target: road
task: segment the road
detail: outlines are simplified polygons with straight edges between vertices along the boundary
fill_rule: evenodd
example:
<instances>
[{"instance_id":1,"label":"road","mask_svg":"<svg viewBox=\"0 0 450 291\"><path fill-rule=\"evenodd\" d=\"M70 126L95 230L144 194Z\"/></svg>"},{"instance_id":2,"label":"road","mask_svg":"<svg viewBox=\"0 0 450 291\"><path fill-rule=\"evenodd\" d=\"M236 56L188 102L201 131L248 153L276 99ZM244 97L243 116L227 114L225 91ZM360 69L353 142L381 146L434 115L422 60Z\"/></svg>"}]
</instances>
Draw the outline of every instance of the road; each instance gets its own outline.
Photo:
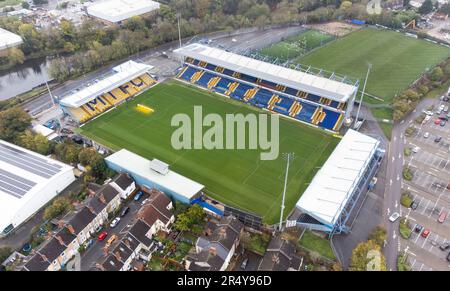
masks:
<instances>
[{"instance_id":1,"label":"road","mask_svg":"<svg viewBox=\"0 0 450 291\"><path fill-rule=\"evenodd\" d=\"M219 44L226 49L241 52L251 49L258 49L277 42L286 37L297 34L302 28L299 26L289 26L291 27L269 29L265 30L246 29L228 33L217 33L208 37L213 40L213 44ZM52 90L53 96L61 96L91 81L108 72L115 66L127 60L133 60L143 62L155 66L160 75L174 74L173 65L176 60L161 57L162 52L170 52L177 47L178 41L175 41L137 54L115 62L105 67L88 74L82 76L75 80L70 80ZM49 94L44 94L31 101L21 106L33 115L35 115L51 107L52 103ZM182 40L183 44L194 42L199 38L195 37ZM169 64L166 67L165 63Z\"/></svg>"},{"instance_id":2,"label":"road","mask_svg":"<svg viewBox=\"0 0 450 291\"><path fill-rule=\"evenodd\" d=\"M384 205L383 221L385 224L387 232L387 239L386 244L383 250L386 260L388 270L396 270L397 262L397 257L401 247L401 241L398 233L399 225L399 219L394 223L388 222L388 217L394 212L401 212L401 207L399 202L401 197L403 162L403 150L406 140L404 136L404 131L424 109L436 100L430 99L424 99L416 108L413 113L408 115L402 122L394 124L392 131L391 140L387 157L388 166L387 167L387 172L386 187Z\"/></svg>"}]
</instances>

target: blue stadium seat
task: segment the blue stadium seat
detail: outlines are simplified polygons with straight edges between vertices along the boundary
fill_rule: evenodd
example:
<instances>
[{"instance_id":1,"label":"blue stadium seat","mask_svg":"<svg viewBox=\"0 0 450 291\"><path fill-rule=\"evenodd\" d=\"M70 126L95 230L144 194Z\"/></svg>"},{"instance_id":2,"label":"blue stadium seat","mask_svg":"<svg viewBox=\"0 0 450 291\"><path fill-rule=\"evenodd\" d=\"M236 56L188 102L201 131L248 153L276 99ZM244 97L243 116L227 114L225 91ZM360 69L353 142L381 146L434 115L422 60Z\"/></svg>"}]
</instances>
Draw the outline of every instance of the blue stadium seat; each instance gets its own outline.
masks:
<instances>
[{"instance_id":1,"label":"blue stadium seat","mask_svg":"<svg viewBox=\"0 0 450 291\"><path fill-rule=\"evenodd\" d=\"M339 104L340 103L336 101L332 101L330 105L330 106L334 108L338 108Z\"/></svg>"},{"instance_id":2,"label":"blue stadium seat","mask_svg":"<svg viewBox=\"0 0 450 291\"><path fill-rule=\"evenodd\" d=\"M333 130L334 127L339 118L340 114L340 113L335 112L324 108L323 111L324 111L326 115L324 120L317 125L320 126L330 130Z\"/></svg>"},{"instance_id":3,"label":"blue stadium seat","mask_svg":"<svg viewBox=\"0 0 450 291\"><path fill-rule=\"evenodd\" d=\"M207 88L208 84L208 83L215 75L212 74L208 72L204 72L204 73L201 78L197 81L197 84L203 87Z\"/></svg>"},{"instance_id":4,"label":"blue stadium seat","mask_svg":"<svg viewBox=\"0 0 450 291\"><path fill-rule=\"evenodd\" d=\"M182 77L180 78L186 81L189 81L194 73L198 72L199 70L190 66L189 65L180 77Z\"/></svg>"},{"instance_id":5,"label":"blue stadium seat","mask_svg":"<svg viewBox=\"0 0 450 291\"><path fill-rule=\"evenodd\" d=\"M321 97L313 94L308 94L307 98L305 99L318 103Z\"/></svg>"},{"instance_id":6,"label":"blue stadium seat","mask_svg":"<svg viewBox=\"0 0 450 291\"><path fill-rule=\"evenodd\" d=\"M284 91L285 93L293 96L297 96L297 94L298 90L288 87L286 87L286 89Z\"/></svg>"},{"instance_id":7,"label":"blue stadium seat","mask_svg":"<svg viewBox=\"0 0 450 291\"><path fill-rule=\"evenodd\" d=\"M302 105L302 109L298 115L295 117L298 119L304 121L308 123L311 123L311 118L318 106L315 106L307 103L301 102L299 103Z\"/></svg>"},{"instance_id":8,"label":"blue stadium seat","mask_svg":"<svg viewBox=\"0 0 450 291\"><path fill-rule=\"evenodd\" d=\"M212 71L215 71L216 67L217 66L208 63L205 68Z\"/></svg>"}]
</instances>

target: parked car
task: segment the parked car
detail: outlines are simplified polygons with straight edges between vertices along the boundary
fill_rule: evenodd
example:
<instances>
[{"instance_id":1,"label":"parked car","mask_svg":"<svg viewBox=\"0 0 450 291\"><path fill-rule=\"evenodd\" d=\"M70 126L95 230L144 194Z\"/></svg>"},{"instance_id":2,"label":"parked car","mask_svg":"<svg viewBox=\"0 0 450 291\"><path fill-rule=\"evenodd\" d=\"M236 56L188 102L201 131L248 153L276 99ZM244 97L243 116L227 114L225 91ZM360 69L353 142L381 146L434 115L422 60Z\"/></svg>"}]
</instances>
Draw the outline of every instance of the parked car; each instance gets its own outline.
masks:
<instances>
[{"instance_id":1,"label":"parked car","mask_svg":"<svg viewBox=\"0 0 450 291\"><path fill-rule=\"evenodd\" d=\"M141 203L141 205L145 205L146 203L150 201L150 198L148 198L144 199Z\"/></svg>"},{"instance_id":2,"label":"parked car","mask_svg":"<svg viewBox=\"0 0 450 291\"><path fill-rule=\"evenodd\" d=\"M435 119L434 123L435 125L439 125L441 121L439 118L437 119Z\"/></svg>"},{"instance_id":3,"label":"parked car","mask_svg":"<svg viewBox=\"0 0 450 291\"><path fill-rule=\"evenodd\" d=\"M438 110L443 111L445 109L445 105L443 104L440 105Z\"/></svg>"},{"instance_id":4,"label":"parked car","mask_svg":"<svg viewBox=\"0 0 450 291\"><path fill-rule=\"evenodd\" d=\"M142 198L143 193L144 192L140 191L134 196L134 200L136 201L140 200L141 196Z\"/></svg>"},{"instance_id":5,"label":"parked car","mask_svg":"<svg viewBox=\"0 0 450 291\"><path fill-rule=\"evenodd\" d=\"M429 236L430 232L428 229L425 229L421 234L421 235L423 238L427 238Z\"/></svg>"},{"instance_id":6,"label":"parked car","mask_svg":"<svg viewBox=\"0 0 450 291\"><path fill-rule=\"evenodd\" d=\"M245 258L242 263L241 265L241 269L244 270L245 270L248 263L248 260L250 259L246 258Z\"/></svg>"},{"instance_id":7,"label":"parked car","mask_svg":"<svg viewBox=\"0 0 450 291\"><path fill-rule=\"evenodd\" d=\"M130 208L131 207L126 206L128 207L123 208L120 214L121 217L123 217L129 212Z\"/></svg>"},{"instance_id":8,"label":"parked car","mask_svg":"<svg viewBox=\"0 0 450 291\"><path fill-rule=\"evenodd\" d=\"M443 210L439 216L438 221L439 223L443 223L447 217L447 213L444 211Z\"/></svg>"},{"instance_id":9,"label":"parked car","mask_svg":"<svg viewBox=\"0 0 450 291\"><path fill-rule=\"evenodd\" d=\"M449 249L450 249L450 243L445 243L439 246L440 250L445 251Z\"/></svg>"},{"instance_id":10,"label":"parked car","mask_svg":"<svg viewBox=\"0 0 450 291\"><path fill-rule=\"evenodd\" d=\"M395 222L400 216L400 214L396 212L395 212L389 217L389 221L391 222Z\"/></svg>"},{"instance_id":11,"label":"parked car","mask_svg":"<svg viewBox=\"0 0 450 291\"><path fill-rule=\"evenodd\" d=\"M412 210L416 210L418 207L418 203L416 201L412 201L411 205L410 203L410 207Z\"/></svg>"},{"instance_id":12,"label":"parked car","mask_svg":"<svg viewBox=\"0 0 450 291\"><path fill-rule=\"evenodd\" d=\"M440 116L439 119L441 120L448 121L449 119L449 117L445 116Z\"/></svg>"},{"instance_id":13,"label":"parked car","mask_svg":"<svg viewBox=\"0 0 450 291\"><path fill-rule=\"evenodd\" d=\"M414 229L416 233L421 233L423 229L423 226L422 226L418 224L414 227L416 228Z\"/></svg>"},{"instance_id":14,"label":"parked car","mask_svg":"<svg viewBox=\"0 0 450 291\"><path fill-rule=\"evenodd\" d=\"M102 225L98 226L95 230L95 233L99 233L103 228L103 226Z\"/></svg>"},{"instance_id":15,"label":"parked car","mask_svg":"<svg viewBox=\"0 0 450 291\"><path fill-rule=\"evenodd\" d=\"M443 110L443 111L447 113L449 111L449 107L450 106L446 105Z\"/></svg>"},{"instance_id":16,"label":"parked car","mask_svg":"<svg viewBox=\"0 0 450 291\"><path fill-rule=\"evenodd\" d=\"M430 132L425 132L423 136L424 138L428 138L430 134L428 133Z\"/></svg>"},{"instance_id":17,"label":"parked car","mask_svg":"<svg viewBox=\"0 0 450 291\"><path fill-rule=\"evenodd\" d=\"M446 258L448 262L449 261L450 262L450 251Z\"/></svg>"},{"instance_id":18,"label":"parked car","mask_svg":"<svg viewBox=\"0 0 450 291\"><path fill-rule=\"evenodd\" d=\"M434 142L439 143L442 139L442 137L441 136L437 136L434 140Z\"/></svg>"},{"instance_id":19,"label":"parked car","mask_svg":"<svg viewBox=\"0 0 450 291\"><path fill-rule=\"evenodd\" d=\"M108 233L105 231L103 231L98 237L98 241L102 241L107 237Z\"/></svg>"},{"instance_id":20,"label":"parked car","mask_svg":"<svg viewBox=\"0 0 450 291\"><path fill-rule=\"evenodd\" d=\"M113 228L117 226L117 225L120 221L121 220L120 217L116 217L110 224L110 227Z\"/></svg>"},{"instance_id":21,"label":"parked car","mask_svg":"<svg viewBox=\"0 0 450 291\"><path fill-rule=\"evenodd\" d=\"M420 147L416 146L412 148L412 152L415 153L417 153L420 149Z\"/></svg>"},{"instance_id":22,"label":"parked car","mask_svg":"<svg viewBox=\"0 0 450 291\"><path fill-rule=\"evenodd\" d=\"M440 126L443 127L446 125L446 122L447 121L443 120L440 122Z\"/></svg>"},{"instance_id":23,"label":"parked car","mask_svg":"<svg viewBox=\"0 0 450 291\"><path fill-rule=\"evenodd\" d=\"M447 189L450 190L450 182L447 186Z\"/></svg>"},{"instance_id":24,"label":"parked car","mask_svg":"<svg viewBox=\"0 0 450 291\"><path fill-rule=\"evenodd\" d=\"M91 247L94 242L94 240L93 239L89 239L86 243L86 249L90 247L90 245Z\"/></svg>"},{"instance_id":25,"label":"parked car","mask_svg":"<svg viewBox=\"0 0 450 291\"><path fill-rule=\"evenodd\" d=\"M107 244L108 246L112 244L117 238L117 236L115 235L113 235L108 239Z\"/></svg>"}]
</instances>

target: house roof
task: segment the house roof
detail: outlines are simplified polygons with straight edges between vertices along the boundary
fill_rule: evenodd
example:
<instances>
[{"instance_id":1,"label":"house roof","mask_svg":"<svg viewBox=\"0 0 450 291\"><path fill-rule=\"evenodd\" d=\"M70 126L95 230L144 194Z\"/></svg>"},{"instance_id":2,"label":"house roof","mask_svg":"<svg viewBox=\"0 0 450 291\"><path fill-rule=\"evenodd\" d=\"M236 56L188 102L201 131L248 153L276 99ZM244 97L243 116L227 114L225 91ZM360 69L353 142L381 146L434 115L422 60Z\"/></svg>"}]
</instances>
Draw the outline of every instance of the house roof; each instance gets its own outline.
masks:
<instances>
[{"instance_id":1,"label":"house roof","mask_svg":"<svg viewBox=\"0 0 450 291\"><path fill-rule=\"evenodd\" d=\"M39 254L43 255L50 261L48 262L52 262L55 260L66 250L66 246L62 244L61 243L57 238L53 237L52 237L49 242L42 247L38 252L39 252Z\"/></svg>"},{"instance_id":2,"label":"house roof","mask_svg":"<svg viewBox=\"0 0 450 291\"><path fill-rule=\"evenodd\" d=\"M205 249L198 253L193 253L189 254L187 259L192 262L191 263L188 270L195 271L219 271L222 267L225 262L223 258L216 253L209 250L209 249Z\"/></svg>"},{"instance_id":3,"label":"house roof","mask_svg":"<svg viewBox=\"0 0 450 291\"><path fill-rule=\"evenodd\" d=\"M50 266L50 262L44 258L44 257L39 254L35 254L24 266L24 269L28 271L45 271Z\"/></svg>"},{"instance_id":4,"label":"house roof","mask_svg":"<svg viewBox=\"0 0 450 291\"><path fill-rule=\"evenodd\" d=\"M135 224L133 225L129 231L129 234L136 238L138 240L143 244L148 247L152 244L152 239L147 236L147 234L150 230L150 226L145 223L145 222L141 220L137 220Z\"/></svg>"},{"instance_id":5,"label":"house roof","mask_svg":"<svg viewBox=\"0 0 450 291\"><path fill-rule=\"evenodd\" d=\"M128 247L122 240L112 251L112 254L115 255L118 260L124 263L133 253L133 250Z\"/></svg>"},{"instance_id":6,"label":"house roof","mask_svg":"<svg viewBox=\"0 0 450 291\"><path fill-rule=\"evenodd\" d=\"M96 215L92 213L90 209L88 207L84 206L81 210L76 213L67 223L68 225L72 226L76 234L78 234L83 230L95 219Z\"/></svg>"},{"instance_id":7,"label":"house roof","mask_svg":"<svg viewBox=\"0 0 450 291\"><path fill-rule=\"evenodd\" d=\"M261 261L258 269L262 271L285 271L292 267L295 269L295 267L298 263L297 259L293 260L295 256L296 249L294 245L288 241L278 236L271 239L267 248L265 255Z\"/></svg>"},{"instance_id":8,"label":"house roof","mask_svg":"<svg viewBox=\"0 0 450 291\"><path fill-rule=\"evenodd\" d=\"M112 182L116 183L122 190L126 190L128 187L134 183L134 181L129 175L125 173L122 173L118 175L118 176L114 178Z\"/></svg>"},{"instance_id":9,"label":"house roof","mask_svg":"<svg viewBox=\"0 0 450 291\"><path fill-rule=\"evenodd\" d=\"M101 212L109 203L119 195L120 195L118 191L113 187L109 184L105 185L98 189L95 195L89 202L89 207L90 207L97 213Z\"/></svg>"},{"instance_id":10,"label":"house roof","mask_svg":"<svg viewBox=\"0 0 450 291\"><path fill-rule=\"evenodd\" d=\"M118 260L113 254L111 254L107 256L105 260L101 265L105 271L120 271L123 265L123 263Z\"/></svg>"},{"instance_id":11,"label":"house roof","mask_svg":"<svg viewBox=\"0 0 450 291\"><path fill-rule=\"evenodd\" d=\"M57 233L55 235L56 238L61 238L61 239L66 246L67 246L71 243L76 239L76 236L70 232L67 228L64 227Z\"/></svg>"}]
</instances>

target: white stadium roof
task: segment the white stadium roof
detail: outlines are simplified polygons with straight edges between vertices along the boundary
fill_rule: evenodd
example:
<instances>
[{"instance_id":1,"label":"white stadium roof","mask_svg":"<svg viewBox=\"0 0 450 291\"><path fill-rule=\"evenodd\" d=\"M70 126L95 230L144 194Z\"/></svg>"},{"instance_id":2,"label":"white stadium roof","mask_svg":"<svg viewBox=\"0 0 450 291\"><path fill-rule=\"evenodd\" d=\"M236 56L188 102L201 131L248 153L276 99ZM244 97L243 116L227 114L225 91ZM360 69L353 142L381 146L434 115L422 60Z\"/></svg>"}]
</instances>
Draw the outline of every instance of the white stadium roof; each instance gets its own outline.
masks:
<instances>
[{"instance_id":1,"label":"white stadium roof","mask_svg":"<svg viewBox=\"0 0 450 291\"><path fill-rule=\"evenodd\" d=\"M189 57L209 63L258 78L259 78L289 87L341 102L347 101L356 91L357 87L345 83L314 75L288 68L276 65L233 53L217 48L211 47L198 43L194 43L175 50L174 53L184 57Z\"/></svg>"},{"instance_id":2,"label":"white stadium roof","mask_svg":"<svg viewBox=\"0 0 450 291\"><path fill-rule=\"evenodd\" d=\"M105 160L120 167L138 175L143 178L161 186L173 192L190 199L201 191L205 186L170 170L163 174L151 169L151 161L125 149L123 149L107 157Z\"/></svg>"},{"instance_id":3,"label":"white stadium roof","mask_svg":"<svg viewBox=\"0 0 450 291\"><path fill-rule=\"evenodd\" d=\"M0 29L0 50L1 50L13 47L20 45L23 41L21 37L18 35L1 28Z\"/></svg>"},{"instance_id":4,"label":"white stadium roof","mask_svg":"<svg viewBox=\"0 0 450 291\"><path fill-rule=\"evenodd\" d=\"M57 190L62 191L58 187L61 183L57 181L62 176L74 171L72 167L41 155L1 140L0 141L0 232L4 230L12 221L18 220L17 216L26 219L27 212L23 209L38 209L49 201L43 201L42 195L48 195L52 193L47 193L48 185ZM44 203L41 205L33 205L40 201ZM31 206L25 206L28 204L34 204ZM41 192L45 189L45 193Z\"/></svg>"},{"instance_id":5,"label":"white stadium roof","mask_svg":"<svg viewBox=\"0 0 450 291\"><path fill-rule=\"evenodd\" d=\"M366 168L367 164L374 154L379 144L378 140L350 129L344 136L323 166L314 177L312 181L299 200L296 205L300 210L308 214L319 221L329 226L333 226L340 215L356 185L355 181L357 182Z\"/></svg>"},{"instance_id":6,"label":"white stadium roof","mask_svg":"<svg viewBox=\"0 0 450 291\"><path fill-rule=\"evenodd\" d=\"M148 0L107 0L101 2L95 3L87 7L87 11L89 15L105 20L112 23L117 23L123 21L132 17L148 13L155 10L159 9L160 5L159 3L154 1Z\"/></svg>"},{"instance_id":7,"label":"white stadium roof","mask_svg":"<svg viewBox=\"0 0 450 291\"><path fill-rule=\"evenodd\" d=\"M67 107L77 108L101 95L110 91L129 81L138 77L152 69L153 66L135 62L131 60L113 68L113 74L103 79L72 94L62 98L60 104Z\"/></svg>"}]
</instances>

